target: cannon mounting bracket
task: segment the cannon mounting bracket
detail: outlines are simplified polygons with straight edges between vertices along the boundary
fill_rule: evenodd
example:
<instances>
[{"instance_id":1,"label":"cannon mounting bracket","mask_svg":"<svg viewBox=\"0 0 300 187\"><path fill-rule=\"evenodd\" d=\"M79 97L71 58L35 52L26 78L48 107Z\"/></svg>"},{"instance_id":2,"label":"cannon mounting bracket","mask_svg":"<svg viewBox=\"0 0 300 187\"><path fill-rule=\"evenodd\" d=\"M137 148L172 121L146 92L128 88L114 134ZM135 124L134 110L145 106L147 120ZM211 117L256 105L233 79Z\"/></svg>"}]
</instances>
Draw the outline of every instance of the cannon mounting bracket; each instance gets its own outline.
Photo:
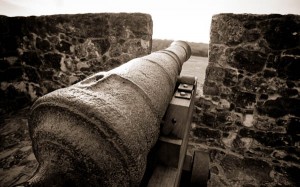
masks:
<instances>
[{"instance_id":1,"label":"cannon mounting bracket","mask_svg":"<svg viewBox=\"0 0 300 187\"><path fill-rule=\"evenodd\" d=\"M180 186L180 184L187 186L206 186L210 176L209 165L209 157L208 153L200 151L196 151L191 155L187 155L187 149L192 117L197 86L197 77L186 76L182 76L177 78L177 85L172 99L168 107L162 122L160 136L154 153L155 161L154 167L149 181L147 186ZM182 184L182 172L188 172L189 179L187 183Z\"/></svg>"}]
</instances>

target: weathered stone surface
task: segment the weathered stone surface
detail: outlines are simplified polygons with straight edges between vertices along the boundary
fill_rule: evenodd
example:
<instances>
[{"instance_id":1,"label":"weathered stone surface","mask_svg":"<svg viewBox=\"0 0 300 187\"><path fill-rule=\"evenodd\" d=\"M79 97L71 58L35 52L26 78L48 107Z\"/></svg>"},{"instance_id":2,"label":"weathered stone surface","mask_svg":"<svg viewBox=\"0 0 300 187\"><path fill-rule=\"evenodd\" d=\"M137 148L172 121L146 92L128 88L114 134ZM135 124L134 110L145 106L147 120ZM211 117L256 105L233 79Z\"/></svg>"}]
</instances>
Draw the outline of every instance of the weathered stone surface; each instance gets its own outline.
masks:
<instances>
[{"instance_id":1,"label":"weathered stone surface","mask_svg":"<svg viewBox=\"0 0 300 187\"><path fill-rule=\"evenodd\" d=\"M29 66L24 68L25 74L25 75L28 79L29 81L35 83L39 83L40 80L40 76L36 68L32 67L33 66Z\"/></svg>"},{"instance_id":2,"label":"weathered stone surface","mask_svg":"<svg viewBox=\"0 0 300 187\"><path fill-rule=\"evenodd\" d=\"M258 40L261 36L261 35L258 29L250 29L252 30L248 30L247 33L246 35L245 33L246 41L250 42L254 42ZM246 28L245 25L244 27Z\"/></svg>"},{"instance_id":3,"label":"weathered stone surface","mask_svg":"<svg viewBox=\"0 0 300 187\"><path fill-rule=\"evenodd\" d=\"M233 69L225 69L225 77L223 82L224 86L226 86L230 87L235 86L238 82L238 74L237 70Z\"/></svg>"},{"instance_id":4,"label":"weathered stone surface","mask_svg":"<svg viewBox=\"0 0 300 187\"><path fill-rule=\"evenodd\" d=\"M28 130L27 118L28 116L29 108L26 108L16 112L12 116L6 115L8 114L3 115L3 124L1 121L0 133L1 131L0 146L0 166L2 169L0 172L0 182L1 186L11 186L15 180L15 182L24 182L29 179L30 175L34 174L34 172L37 168L38 164L32 152L31 143Z\"/></svg>"},{"instance_id":5,"label":"weathered stone surface","mask_svg":"<svg viewBox=\"0 0 300 187\"><path fill-rule=\"evenodd\" d=\"M280 166L276 166L275 169L279 173L283 176L287 178L290 182L290 186L298 186L300 184L300 180L299 179L298 174L300 171L299 167L291 166L284 167ZM283 185L286 179L282 177L283 181L278 181L278 185Z\"/></svg>"},{"instance_id":6,"label":"weathered stone surface","mask_svg":"<svg viewBox=\"0 0 300 187\"><path fill-rule=\"evenodd\" d=\"M90 75L100 71L106 71L137 57L149 54L151 50L152 34L152 21L150 15L138 13L102 13L98 14L57 15L46 16L12 17L0 16L1 25L0 30L1 37L0 40L0 82L4 81L10 84L14 87L22 80L25 84L36 84L41 89L43 94L45 94L55 89L64 87L77 82ZM28 103L32 102L35 98L25 90L20 91L28 95ZM3 98L3 103L8 99Z\"/></svg>"},{"instance_id":7,"label":"weathered stone surface","mask_svg":"<svg viewBox=\"0 0 300 187\"><path fill-rule=\"evenodd\" d=\"M107 39L93 39L92 41L97 48L98 49L98 53L102 55L103 55L109 50L110 46L109 40Z\"/></svg>"},{"instance_id":8,"label":"weathered stone surface","mask_svg":"<svg viewBox=\"0 0 300 187\"><path fill-rule=\"evenodd\" d=\"M260 131L256 131L244 128L240 130L239 134L243 137L248 137L256 139L257 141L266 146L276 147L287 146L291 146L293 142L291 137L285 134L268 132Z\"/></svg>"},{"instance_id":9,"label":"weathered stone surface","mask_svg":"<svg viewBox=\"0 0 300 187\"><path fill-rule=\"evenodd\" d=\"M285 88L284 89L280 89L279 92L281 96L289 98L287 97L290 97L297 96L299 92L298 91L297 89Z\"/></svg>"},{"instance_id":10,"label":"weathered stone surface","mask_svg":"<svg viewBox=\"0 0 300 187\"><path fill-rule=\"evenodd\" d=\"M263 74L264 78L268 79L269 78L275 77L277 75L277 71L273 70L265 69L264 72L264 76Z\"/></svg>"},{"instance_id":11,"label":"weathered stone surface","mask_svg":"<svg viewBox=\"0 0 300 187\"><path fill-rule=\"evenodd\" d=\"M38 68L41 64L42 66L42 61L39 56L37 52L38 51L26 51L25 53L24 51L21 57L21 60L26 63L26 64L30 66L36 67Z\"/></svg>"},{"instance_id":12,"label":"weathered stone surface","mask_svg":"<svg viewBox=\"0 0 300 187\"><path fill-rule=\"evenodd\" d=\"M63 40L61 41L56 45L56 49L62 53L70 54L71 52L71 48L72 44L70 42Z\"/></svg>"},{"instance_id":13,"label":"weathered stone surface","mask_svg":"<svg viewBox=\"0 0 300 187\"><path fill-rule=\"evenodd\" d=\"M299 72L298 71L300 68L300 58L296 58L295 56L284 56L280 58L278 65L277 70L279 77L291 80L299 80L300 78Z\"/></svg>"},{"instance_id":14,"label":"weathered stone surface","mask_svg":"<svg viewBox=\"0 0 300 187\"><path fill-rule=\"evenodd\" d=\"M52 68L58 70L56 69L60 69L60 63L62 59L62 55L61 54L53 53L48 53L44 55L44 66L49 67L47 68Z\"/></svg>"},{"instance_id":15,"label":"weathered stone surface","mask_svg":"<svg viewBox=\"0 0 300 187\"><path fill-rule=\"evenodd\" d=\"M299 167L300 159L298 150L300 145L299 116L300 104L299 100L300 62L300 15L281 15L277 14L267 15L239 14L219 14L213 16L211 27L209 50L209 62L203 88L204 97L195 102L199 112L194 117L195 127L192 139L197 144L205 144L198 147L207 149L217 155L211 155L214 171L210 185L215 186L299 186L299 181L296 177ZM230 103L226 106L217 103L223 99ZM218 138L213 140L207 136Z\"/></svg>"},{"instance_id":16,"label":"weathered stone surface","mask_svg":"<svg viewBox=\"0 0 300 187\"><path fill-rule=\"evenodd\" d=\"M36 37L36 47L41 50L46 52L47 51L51 50L52 48L52 47L49 41L47 40L42 40L42 39L38 37L37 39Z\"/></svg>"},{"instance_id":17,"label":"weathered stone surface","mask_svg":"<svg viewBox=\"0 0 300 187\"><path fill-rule=\"evenodd\" d=\"M12 67L8 69L3 72L0 72L1 76L0 81L4 81L8 82L16 80L18 80L22 79L23 71L24 70L20 67Z\"/></svg>"},{"instance_id":18,"label":"weathered stone surface","mask_svg":"<svg viewBox=\"0 0 300 187\"><path fill-rule=\"evenodd\" d=\"M299 19L297 16L289 15L285 16L278 16L277 18L273 19L266 19L265 21L261 22L264 33L264 37L265 37L270 47L271 48L277 50L287 49L292 48L299 46L300 39L300 35L298 33L300 32Z\"/></svg>"},{"instance_id":19,"label":"weathered stone surface","mask_svg":"<svg viewBox=\"0 0 300 187\"><path fill-rule=\"evenodd\" d=\"M214 82L209 82L207 81L203 88L203 93L209 95L216 96L214 95L219 95L220 93L220 87Z\"/></svg>"},{"instance_id":20,"label":"weathered stone surface","mask_svg":"<svg viewBox=\"0 0 300 187\"><path fill-rule=\"evenodd\" d=\"M261 185L272 180L270 176L271 169L272 169L269 164L263 161L249 158L245 158L243 159L229 155L226 156L226 157L221 160L221 165L226 172L225 173L227 179L232 180L236 180L238 176L238 180L245 180L249 182L250 182L254 179L251 178L257 179L255 180L260 181ZM243 168L243 171L238 168ZM239 172L244 172L242 173Z\"/></svg>"},{"instance_id":21,"label":"weathered stone surface","mask_svg":"<svg viewBox=\"0 0 300 187\"><path fill-rule=\"evenodd\" d=\"M257 73L263 70L264 67L267 59L265 54L258 51L250 51L240 48L236 48L232 54L231 55L233 56L229 56L230 61L227 63L234 67L243 70L245 70L251 73Z\"/></svg>"},{"instance_id":22,"label":"weathered stone surface","mask_svg":"<svg viewBox=\"0 0 300 187\"><path fill-rule=\"evenodd\" d=\"M208 66L206 69L206 78L213 81L217 81L219 82L223 80L225 76L225 72L223 68L221 67Z\"/></svg>"},{"instance_id":23,"label":"weathered stone surface","mask_svg":"<svg viewBox=\"0 0 300 187\"><path fill-rule=\"evenodd\" d=\"M218 112L216 118L216 119L218 126L222 126L222 124L226 124L229 119L231 118L231 114L230 112L225 110L225 111Z\"/></svg>"},{"instance_id":24,"label":"weathered stone surface","mask_svg":"<svg viewBox=\"0 0 300 187\"><path fill-rule=\"evenodd\" d=\"M228 19L229 17L224 16L219 18L213 16L211 28L213 28L211 31L211 43L221 44L232 45L236 45L242 42L244 34L245 34L245 29L238 20L234 19Z\"/></svg>"},{"instance_id":25,"label":"weathered stone surface","mask_svg":"<svg viewBox=\"0 0 300 187\"><path fill-rule=\"evenodd\" d=\"M300 118L293 118L295 117L291 118L290 119L288 123L288 128L287 130L289 134L296 135L300 135Z\"/></svg>"},{"instance_id":26,"label":"weathered stone surface","mask_svg":"<svg viewBox=\"0 0 300 187\"><path fill-rule=\"evenodd\" d=\"M253 108L254 104L256 101L256 95L248 92L237 92L235 95L235 104L237 107L248 108Z\"/></svg>"},{"instance_id":27,"label":"weathered stone surface","mask_svg":"<svg viewBox=\"0 0 300 187\"><path fill-rule=\"evenodd\" d=\"M207 139L216 140L220 139L221 135L219 131L208 128L198 127L200 128L196 128L193 133L194 133L195 136L199 139L203 141L206 141Z\"/></svg>"},{"instance_id":28,"label":"weathered stone surface","mask_svg":"<svg viewBox=\"0 0 300 187\"><path fill-rule=\"evenodd\" d=\"M211 127L215 127L216 121L216 115L213 113L204 112L202 115L202 123L206 125Z\"/></svg>"},{"instance_id":29,"label":"weathered stone surface","mask_svg":"<svg viewBox=\"0 0 300 187\"><path fill-rule=\"evenodd\" d=\"M300 99L296 98L286 98L280 97L274 100L268 100L265 102L264 102L263 106L257 108L262 114L266 114L272 117L276 117L274 118L285 116L283 115L291 114L296 116L300 116L300 111L298 110L300 105Z\"/></svg>"}]
</instances>

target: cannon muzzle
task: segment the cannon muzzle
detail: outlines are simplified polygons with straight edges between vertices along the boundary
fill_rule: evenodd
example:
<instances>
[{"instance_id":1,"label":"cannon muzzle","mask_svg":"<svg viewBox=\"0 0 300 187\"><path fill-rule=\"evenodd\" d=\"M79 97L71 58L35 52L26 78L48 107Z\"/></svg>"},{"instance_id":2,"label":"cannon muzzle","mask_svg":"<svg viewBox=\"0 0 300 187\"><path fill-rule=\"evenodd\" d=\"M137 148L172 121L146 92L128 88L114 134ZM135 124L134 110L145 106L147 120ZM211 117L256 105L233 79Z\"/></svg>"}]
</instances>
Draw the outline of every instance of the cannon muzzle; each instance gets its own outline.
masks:
<instances>
[{"instance_id":1,"label":"cannon muzzle","mask_svg":"<svg viewBox=\"0 0 300 187\"><path fill-rule=\"evenodd\" d=\"M180 73L183 62L188 60L191 54L191 49L187 43L180 41L175 41L167 49L156 52L146 56L134 59L108 72L99 72L72 86L54 91L40 98L33 104L29 120L29 130L32 141L33 150L39 165L35 175L25 184L31 186L129 186L138 186L145 171L147 156L150 150L158 139L161 121L174 93L177 77Z\"/></svg>"}]
</instances>

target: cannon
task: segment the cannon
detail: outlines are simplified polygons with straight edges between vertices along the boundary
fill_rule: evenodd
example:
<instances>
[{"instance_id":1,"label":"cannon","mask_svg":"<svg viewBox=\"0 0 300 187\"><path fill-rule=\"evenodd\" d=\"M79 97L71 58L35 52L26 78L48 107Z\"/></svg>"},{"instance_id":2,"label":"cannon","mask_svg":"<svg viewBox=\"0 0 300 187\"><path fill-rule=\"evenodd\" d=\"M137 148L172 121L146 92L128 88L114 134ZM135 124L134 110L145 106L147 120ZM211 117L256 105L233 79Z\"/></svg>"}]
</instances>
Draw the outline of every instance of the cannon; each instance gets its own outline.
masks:
<instances>
[{"instance_id":1,"label":"cannon","mask_svg":"<svg viewBox=\"0 0 300 187\"><path fill-rule=\"evenodd\" d=\"M146 56L134 59L110 71L97 73L71 86L54 91L38 99L32 106L29 121L29 131L32 142L33 151L39 164L38 168L33 177L28 180L23 186L138 186L145 182L151 186L156 186L161 180L156 177L160 173L160 169L148 169L147 164L148 156L153 147L157 147L154 152L157 168L161 163L166 162L165 166L173 166L174 164L183 168L185 160L189 160L185 155L193 103L194 94L197 80L193 77L179 77L183 62L187 61L192 53L188 44L182 41L175 41L167 49L152 53ZM176 173L176 183L177 185L182 171ZM150 174L147 178L146 173ZM167 153L175 153L171 155Z\"/></svg>"}]
</instances>

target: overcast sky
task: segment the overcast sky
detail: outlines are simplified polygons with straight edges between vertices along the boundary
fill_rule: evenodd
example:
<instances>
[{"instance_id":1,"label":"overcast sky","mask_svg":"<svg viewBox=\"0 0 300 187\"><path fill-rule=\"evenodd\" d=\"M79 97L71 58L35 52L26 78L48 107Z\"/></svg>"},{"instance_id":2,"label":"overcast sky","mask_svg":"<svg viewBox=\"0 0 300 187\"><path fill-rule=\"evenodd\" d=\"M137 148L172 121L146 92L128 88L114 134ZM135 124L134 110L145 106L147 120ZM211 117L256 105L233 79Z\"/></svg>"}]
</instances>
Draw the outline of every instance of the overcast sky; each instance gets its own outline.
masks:
<instances>
[{"instance_id":1,"label":"overcast sky","mask_svg":"<svg viewBox=\"0 0 300 187\"><path fill-rule=\"evenodd\" d=\"M285 14L300 14L300 0L159 0L161 1L155 0L0 0L0 14L10 16L48 15L55 14L97 13L104 12L136 12L149 13L152 17L154 25L153 28L153 38L160 39L166 39L183 40L209 43L209 36L210 24L212 15L220 13L243 13L266 14L274 13Z\"/></svg>"}]
</instances>

